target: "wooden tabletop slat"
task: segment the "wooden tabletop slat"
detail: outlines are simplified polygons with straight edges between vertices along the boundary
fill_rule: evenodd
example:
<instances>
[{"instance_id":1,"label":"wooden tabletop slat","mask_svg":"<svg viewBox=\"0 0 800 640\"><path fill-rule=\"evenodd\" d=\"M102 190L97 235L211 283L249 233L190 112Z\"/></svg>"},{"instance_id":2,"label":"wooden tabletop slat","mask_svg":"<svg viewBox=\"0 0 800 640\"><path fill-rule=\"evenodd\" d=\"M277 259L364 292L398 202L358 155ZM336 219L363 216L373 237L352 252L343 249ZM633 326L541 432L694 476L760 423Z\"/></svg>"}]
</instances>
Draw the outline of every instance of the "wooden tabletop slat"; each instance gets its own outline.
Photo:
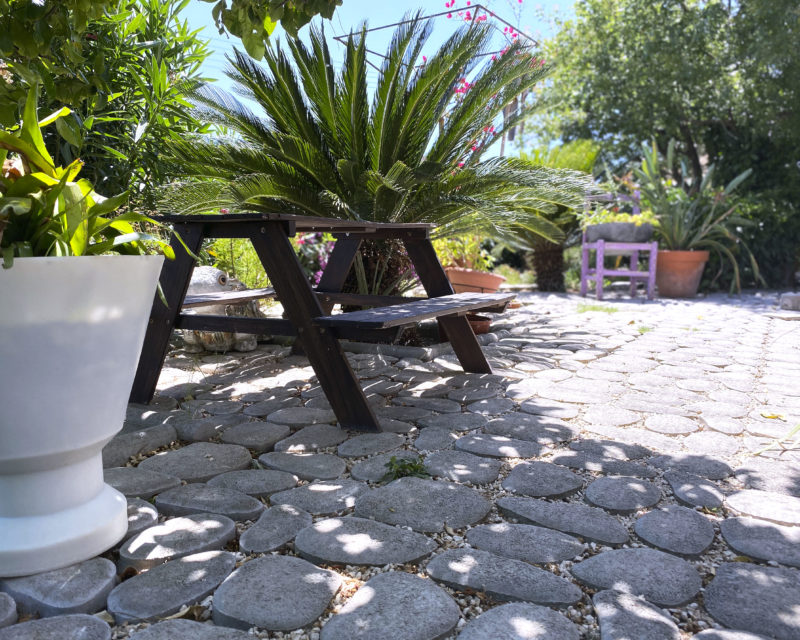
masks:
<instances>
[{"instance_id":1,"label":"wooden tabletop slat","mask_svg":"<svg viewBox=\"0 0 800 640\"><path fill-rule=\"evenodd\" d=\"M432 229L437 226L432 223L388 223L307 216L302 216L278 213L233 213L229 214L192 214L188 215L168 214L162 214L150 216L155 220L166 223L195 223L200 222L215 223L219 222L232 223L243 223L263 221L278 221L295 223L297 231L327 231L341 233L351 232L356 233L366 233L379 230L419 230Z\"/></svg>"}]
</instances>

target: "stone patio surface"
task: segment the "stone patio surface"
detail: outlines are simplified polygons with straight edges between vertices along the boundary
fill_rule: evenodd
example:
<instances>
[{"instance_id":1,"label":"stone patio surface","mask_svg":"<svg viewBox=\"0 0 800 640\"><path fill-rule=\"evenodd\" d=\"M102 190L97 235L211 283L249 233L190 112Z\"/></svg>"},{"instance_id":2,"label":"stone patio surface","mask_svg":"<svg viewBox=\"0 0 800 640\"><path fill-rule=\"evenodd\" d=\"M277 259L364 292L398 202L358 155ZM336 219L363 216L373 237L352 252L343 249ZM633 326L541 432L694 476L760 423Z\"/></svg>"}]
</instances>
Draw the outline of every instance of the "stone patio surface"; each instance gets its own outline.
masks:
<instances>
[{"instance_id":1,"label":"stone patio surface","mask_svg":"<svg viewBox=\"0 0 800 640\"><path fill-rule=\"evenodd\" d=\"M495 318L490 335L481 338L495 374L463 374L451 351L359 346L349 357L386 431L372 434L341 431L307 361L280 345L264 344L249 354L191 356L176 348L168 357L153 404L129 407L125 428L105 449L106 480L129 498L130 530L118 548L79 565L32 577L0 580L0 640L109 640L243 640L254 637L325 640L544 639L660 640L696 637L701 640L800 639L800 450L782 438L800 421L800 324L798 311L778 309L777 295L712 296L692 301L608 299L601 303L568 295L521 294L522 307ZM387 462L410 464L417 476L387 479Z\"/></svg>"}]
</instances>

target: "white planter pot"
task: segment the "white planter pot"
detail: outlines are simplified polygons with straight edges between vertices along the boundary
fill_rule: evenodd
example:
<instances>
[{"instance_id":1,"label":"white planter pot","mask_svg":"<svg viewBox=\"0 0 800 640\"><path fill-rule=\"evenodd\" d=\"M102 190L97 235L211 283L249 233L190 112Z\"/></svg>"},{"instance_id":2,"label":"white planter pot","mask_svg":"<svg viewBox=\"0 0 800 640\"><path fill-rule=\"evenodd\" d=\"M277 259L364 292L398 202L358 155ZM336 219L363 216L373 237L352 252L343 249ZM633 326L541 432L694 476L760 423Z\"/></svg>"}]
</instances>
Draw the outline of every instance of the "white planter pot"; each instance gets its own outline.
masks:
<instances>
[{"instance_id":1,"label":"white planter pot","mask_svg":"<svg viewBox=\"0 0 800 640\"><path fill-rule=\"evenodd\" d=\"M126 499L103 482L101 448L121 429L163 258L159 256L97 256L83 257L16 259L11 270L0 269L0 577L32 574L73 564L103 552L121 540L127 530Z\"/></svg>"}]
</instances>

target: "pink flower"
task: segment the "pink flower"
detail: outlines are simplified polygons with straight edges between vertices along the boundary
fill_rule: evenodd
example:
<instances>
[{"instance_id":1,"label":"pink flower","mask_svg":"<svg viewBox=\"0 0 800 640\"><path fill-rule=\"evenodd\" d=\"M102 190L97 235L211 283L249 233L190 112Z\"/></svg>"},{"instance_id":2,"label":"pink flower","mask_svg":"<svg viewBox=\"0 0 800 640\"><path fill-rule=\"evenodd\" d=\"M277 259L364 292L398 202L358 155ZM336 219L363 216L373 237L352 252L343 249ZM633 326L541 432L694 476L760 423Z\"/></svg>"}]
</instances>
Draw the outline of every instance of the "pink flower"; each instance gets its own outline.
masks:
<instances>
[{"instance_id":1,"label":"pink flower","mask_svg":"<svg viewBox=\"0 0 800 640\"><path fill-rule=\"evenodd\" d=\"M472 145L471 149L472 151L476 151L478 149L477 145Z\"/></svg>"},{"instance_id":2,"label":"pink flower","mask_svg":"<svg viewBox=\"0 0 800 640\"><path fill-rule=\"evenodd\" d=\"M467 0L466 5L469 6L471 5L471 1L469 0Z\"/></svg>"},{"instance_id":3,"label":"pink flower","mask_svg":"<svg viewBox=\"0 0 800 640\"><path fill-rule=\"evenodd\" d=\"M305 244L305 238L300 236L298 236L296 240L297 245L301 245Z\"/></svg>"},{"instance_id":4,"label":"pink flower","mask_svg":"<svg viewBox=\"0 0 800 640\"><path fill-rule=\"evenodd\" d=\"M465 20L469 20L471 19L471 15L470 11L467 11L466 14Z\"/></svg>"},{"instance_id":5,"label":"pink flower","mask_svg":"<svg viewBox=\"0 0 800 640\"><path fill-rule=\"evenodd\" d=\"M462 168L464 166L464 162L459 162L458 165L459 168Z\"/></svg>"},{"instance_id":6,"label":"pink flower","mask_svg":"<svg viewBox=\"0 0 800 640\"><path fill-rule=\"evenodd\" d=\"M422 57L423 59L423 63L426 63L427 61L427 57L423 55Z\"/></svg>"},{"instance_id":7,"label":"pink flower","mask_svg":"<svg viewBox=\"0 0 800 640\"><path fill-rule=\"evenodd\" d=\"M229 209L225 208L220 208L219 212L222 214L226 214L229 213Z\"/></svg>"},{"instance_id":8,"label":"pink flower","mask_svg":"<svg viewBox=\"0 0 800 640\"><path fill-rule=\"evenodd\" d=\"M448 13L446 17L449 19L450 18L452 18L452 13Z\"/></svg>"}]
</instances>

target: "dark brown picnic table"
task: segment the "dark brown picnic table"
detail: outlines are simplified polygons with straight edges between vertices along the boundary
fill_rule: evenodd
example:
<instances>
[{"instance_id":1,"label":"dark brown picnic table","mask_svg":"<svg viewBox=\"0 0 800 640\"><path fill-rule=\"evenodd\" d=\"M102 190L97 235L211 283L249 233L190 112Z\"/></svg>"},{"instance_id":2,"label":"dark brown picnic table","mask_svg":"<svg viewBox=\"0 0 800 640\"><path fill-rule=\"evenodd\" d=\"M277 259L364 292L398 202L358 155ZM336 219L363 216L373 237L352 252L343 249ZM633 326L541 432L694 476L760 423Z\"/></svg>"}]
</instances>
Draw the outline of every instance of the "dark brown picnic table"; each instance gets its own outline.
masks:
<instances>
[{"instance_id":1,"label":"dark brown picnic table","mask_svg":"<svg viewBox=\"0 0 800 640\"><path fill-rule=\"evenodd\" d=\"M173 328L297 336L342 428L380 432L380 426L339 343L339 338L382 338L388 340L401 327L426 319L437 318L465 372L490 373L491 369L464 314L479 309L504 309L515 294L454 293L432 246L429 234L435 225L422 223L396 224L353 221L269 213L182 215L155 216L160 222L170 224L174 230L171 243L177 258L164 261L160 281L167 305L155 297L130 400L145 404L153 397ZM194 262L174 233L196 254L205 238L249 238L274 289L186 297ZM401 239L429 298L348 294L341 291L360 245L364 239ZM337 239L317 288L312 288L288 239L298 232L329 232ZM181 314L182 307L227 303L274 295L283 306L287 319ZM330 316L336 303L372 308Z\"/></svg>"}]
</instances>

